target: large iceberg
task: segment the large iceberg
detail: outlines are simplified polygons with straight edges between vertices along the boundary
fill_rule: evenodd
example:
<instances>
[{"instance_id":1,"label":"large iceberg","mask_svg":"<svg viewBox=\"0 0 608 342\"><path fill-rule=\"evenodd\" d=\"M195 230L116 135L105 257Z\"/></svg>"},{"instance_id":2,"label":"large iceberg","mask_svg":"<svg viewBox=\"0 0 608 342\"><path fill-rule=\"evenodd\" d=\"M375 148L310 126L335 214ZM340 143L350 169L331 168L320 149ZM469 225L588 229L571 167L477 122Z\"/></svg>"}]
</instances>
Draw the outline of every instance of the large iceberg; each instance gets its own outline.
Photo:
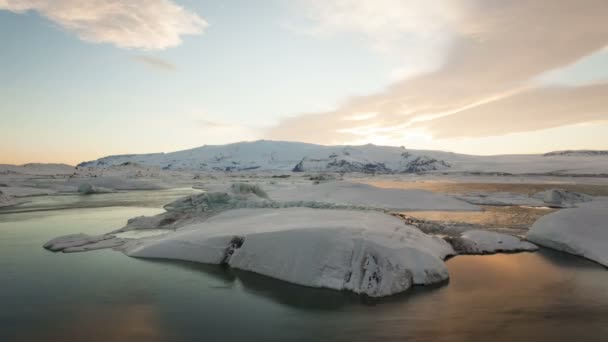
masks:
<instances>
[{"instance_id":1,"label":"large iceberg","mask_svg":"<svg viewBox=\"0 0 608 342\"><path fill-rule=\"evenodd\" d=\"M455 253L450 245L441 238L428 235L390 215L371 211L333 210L318 210L307 208L287 208L283 209L240 209L225 211L203 222L185 226L170 234L130 242L125 245L125 253L132 257L174 259L214 264L225 264L235 268L254 272L300 285L350 291L375 297L385 296L404 291L413 285L438 283L448 278L447 269L442 259Z\"/></svg>"},{"instance_id":2,"label":"large iceberg","mask_svg":"<svg viewBox=\"0 0 608 342\"><path fill-rule=\"evenodd\" d=\"M565 209L542 217L533 225L528 234L527 239L537 244L587 258L608 267L608 198L603 198L596 198L591 202L580 204L578 208Z\"/></svg>"}]
</instances>

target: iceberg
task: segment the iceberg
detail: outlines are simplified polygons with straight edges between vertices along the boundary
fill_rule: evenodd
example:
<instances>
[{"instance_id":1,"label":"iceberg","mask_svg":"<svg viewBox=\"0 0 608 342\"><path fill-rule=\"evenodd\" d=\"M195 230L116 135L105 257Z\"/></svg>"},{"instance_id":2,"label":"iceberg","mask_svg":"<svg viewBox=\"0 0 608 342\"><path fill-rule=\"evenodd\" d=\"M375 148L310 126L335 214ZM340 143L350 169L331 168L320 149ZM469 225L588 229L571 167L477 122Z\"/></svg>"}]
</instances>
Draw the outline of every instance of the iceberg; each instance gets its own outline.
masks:
<instances>
[{"instance_id":1,"label":"iceberg","mask_svg":"<svg viewBox=\"0 0 608 342\"><path fill-rule=\"evenodd\" d=\"M77 192L84 195L108 193L115 192L111 189L100 187L95 186L88 183L84 183L79 185Z\"/></svg>"},{"instance_id":2,"label":"iceberg","mask_svg":"<svg viewBox=\"0 0 608 342\"><path fill-rule=\"evenodd\" d=\"M539 245L587 258L608 267L608 197L597 197L591 202L581 204L576 208L566 209L544 216L534 223L528 234L527 239Z\"/></svg>"},{"instance_id":3,"label":"iceberg","mask_svg":"<svg viewBox=\"0 0 608 342\"><path fill-rule=\"evenodd\" d=\"M488 231L475 229L464 232L459 238L447 238L454 248L459 254L490 254L506 252L537 251L538 247L531 243L523 240L515 236Z\"/></svg>"},{"instance_id":4,"label":"iceberg","mask_svg":"<svg viewBox=\"0 0 608 342\"><path fill-rule=\"evenodd\" d=\"M582 193L575 192L559 189L552 189L539 192L530 196L526 194L519 193L499 192L473 192L463 195L453 196L456 198L475 205L508 206L523 206L538 207L567 208L574 207L581 203L592 201L592 197Z\"/></svg>"},{"instance_id":5,"label":"iceberg","mask_svg":"<svg viewBox=\"0 0 608 342\"><path fill-rule=\"evenodd\" d=\"M450 245L441 238L428 235L390 215L372 211L334 210L321 210L306 208L285 208L281 209L238 209L225 211L202 222L185 226L169 234L127 242L123 247L126 254L132 257L174 259L213 264L224 264L233 268L250 271L300 285L350 291L374 297L392 295L406 290L413 285L426 285L448 280L448 271L442 259L455 253Z\"/></svg>"}]
</instances>

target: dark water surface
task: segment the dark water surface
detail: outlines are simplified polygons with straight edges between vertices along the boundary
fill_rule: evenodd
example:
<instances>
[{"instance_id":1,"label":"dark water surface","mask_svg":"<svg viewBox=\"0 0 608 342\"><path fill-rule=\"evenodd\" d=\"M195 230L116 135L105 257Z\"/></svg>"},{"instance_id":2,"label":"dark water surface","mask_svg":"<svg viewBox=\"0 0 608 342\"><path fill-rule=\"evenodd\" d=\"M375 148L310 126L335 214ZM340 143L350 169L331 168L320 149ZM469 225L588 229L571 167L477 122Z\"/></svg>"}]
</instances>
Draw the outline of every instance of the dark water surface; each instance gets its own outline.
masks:
<instances>
[{"instance_id":1,"label":"dark water surface","mask_svg":"<svg viewBox=\"0 0 608 342\"><path fill-rule=\"evenodd\" d=\"M101 233L122 226L130 216L157 214L159 208L115 207L51 211L0 215L0 341L318 341L606 341L608 337L608 270L596 264L574 257L550 251L532 253L486 256L460 256L447 261L451 276L450 283L432 287L419 287L404 294L377 301L334 291L300 287L249 273L190 263L133 259L111 250L74 254L50 253L40 246L51 237L74 232Z\"/></svg>"}]
</instances>

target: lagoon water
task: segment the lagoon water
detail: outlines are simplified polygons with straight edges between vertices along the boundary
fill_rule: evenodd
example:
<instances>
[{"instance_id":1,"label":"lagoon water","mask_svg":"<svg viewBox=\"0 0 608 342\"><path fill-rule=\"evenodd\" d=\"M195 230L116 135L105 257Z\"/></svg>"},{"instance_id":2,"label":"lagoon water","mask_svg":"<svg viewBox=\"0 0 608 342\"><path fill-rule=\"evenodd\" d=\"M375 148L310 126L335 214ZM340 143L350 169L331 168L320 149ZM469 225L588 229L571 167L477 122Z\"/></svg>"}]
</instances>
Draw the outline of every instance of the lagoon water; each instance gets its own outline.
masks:
<instances>
[{"instance_id":1,"label":"lagoon water","mask_svg":"<svg viewBox=\"0 0 608 342\"><path fill-rule=\"evenodd\" d=\"M191 263L134 259L112 250L70 254L48 252L40 246L50 238L74 232L103 233L121 226L132 216L157 214L161 209L150 207L103 207L3 214L0 218L0 341L320 341L545 341L605 341L608 335L608 269L583 259L546 250L536 253L506 254L487 256L459 256L447 261L451 277L449 283L431 287L418 287L406 293L381 300L372 300L345 293L301 287L250 273Z\"/></svg>"}]
</instances>

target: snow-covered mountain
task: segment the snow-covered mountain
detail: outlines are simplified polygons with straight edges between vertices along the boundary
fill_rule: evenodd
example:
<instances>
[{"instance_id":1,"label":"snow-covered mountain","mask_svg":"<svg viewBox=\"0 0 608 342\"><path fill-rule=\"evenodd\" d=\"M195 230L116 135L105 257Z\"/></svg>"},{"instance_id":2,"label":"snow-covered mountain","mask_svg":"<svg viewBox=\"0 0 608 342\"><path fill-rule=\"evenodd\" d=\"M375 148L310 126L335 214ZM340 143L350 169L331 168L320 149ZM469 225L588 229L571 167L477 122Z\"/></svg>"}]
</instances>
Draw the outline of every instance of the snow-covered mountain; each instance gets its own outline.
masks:
<instances>
[{"instance_id":1,"label":"snow-covered mountain","mask_svg":"<svg viewBox=\"0 0 608 342\"><path fill-rule=\"evenodd\" d=\"M358 146L327 146L295 142L259 140L252 142L242 142L224 145L208 145L188 150L166 153L140 154L110 156L87 162L81 163L79 167L108 167L132 163L169 170L225 171L254 171L335 172L406 173L446 172L453 173L542 174L583 174L587 175L608 174L608 159L601 153L526 155L477 156L438 151L413 150L392 146L378 146L370 144Z\"/></svg>"},{"instance_id":2,"label":"snow-covered mountain","mask_svg":"<svg viewBox=\"0 0 608 342\"><path fill-rule=\"evenodd\" d=\"M325 171L338 172L407 173L427 172L432 171L445 170L452 167L447 161L428 156L421 151L408 151L403 148L384 146L377 146L369 144L361 146L333 146L330 148L321 149L303 158L293 169L293 171L308 172L314 171L321 172Z\"/></svg>"},{"instance_id":3,"label":"snow-covered mountain","mask_svg":"<svg viewBox=\"0 0 608 342\"><path fill-rule=\"evenodd\" d=\"M446 161L425 155L422 151L409 151L399 147L367 145L359 146L326 146L293 142L271 141L260 140L252 142L244 142L225 145L205 146L189 150L167 153L110 156L93 161L81 163L78 167L107 167L120 165L137 164L175 170L228 171L279 171L312 172L317 171L399 173L437 171L449 168L450 164Z\"/></svg>"},{"instance_id":4,"label":"snow-covered mountain","mask_svg":"<svg viewBox=\"0 0 608 342\"><path fill-rule=\"evenodd\" d=\"M80 167L102 167L116 165L121 165L125 163L134 163L146 166L156 166L166 169L179 169L209 171L233 171L256 170L291 170L303 157L325 147L319 145L290 142L267 141L261 140L253 142L245 142L222 145L207 145L192 149L168 153L162 153L108 156L97 160L79 164Z\"/></svg>"}]
</instances>

